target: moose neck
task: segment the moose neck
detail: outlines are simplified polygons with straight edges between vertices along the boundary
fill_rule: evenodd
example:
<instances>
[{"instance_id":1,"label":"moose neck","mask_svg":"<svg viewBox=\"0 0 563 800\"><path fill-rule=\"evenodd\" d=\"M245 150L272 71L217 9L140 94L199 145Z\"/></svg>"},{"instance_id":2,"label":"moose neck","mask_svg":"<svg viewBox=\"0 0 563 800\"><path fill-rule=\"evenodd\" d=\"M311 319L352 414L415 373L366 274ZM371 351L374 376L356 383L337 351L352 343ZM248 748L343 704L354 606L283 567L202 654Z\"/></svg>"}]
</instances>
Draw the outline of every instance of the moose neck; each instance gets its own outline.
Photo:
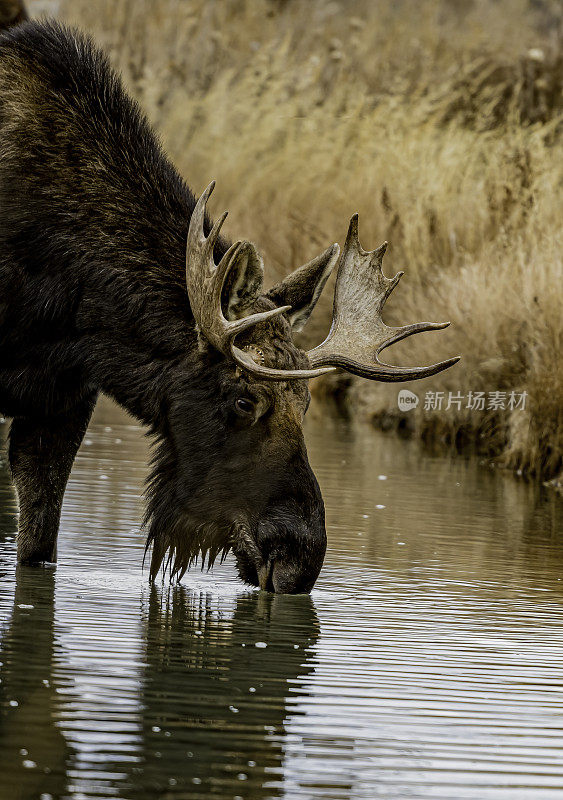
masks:
<instances>
[{"instance_id":1,"label":"moose neck","mask_svg":"<svg viewBox=\"0 0 563 800\"><path fill-rule=\"evenodd\" d=\"M184 260L185 237L181 234L187 223L187 215L178 224L176 240L169 238L153 249L153 260L146 260L145 253L150 246L151 231L139 232L139 237L119 242L118 269L110 256L109 262L97 263L91 271L93 286L84 294L77 321L79 328L89 330L85 340L81 344L86 352L85 362L89 376L101 391L111 397L146 425L160 430L173 397L185 391L192 380L204 370L212 368L213 356L201 352L185 285ZM99 291L100 276L104 284L104 292ZM222 241L221 249L227 249Z\"/></svg>"}]
</instances>

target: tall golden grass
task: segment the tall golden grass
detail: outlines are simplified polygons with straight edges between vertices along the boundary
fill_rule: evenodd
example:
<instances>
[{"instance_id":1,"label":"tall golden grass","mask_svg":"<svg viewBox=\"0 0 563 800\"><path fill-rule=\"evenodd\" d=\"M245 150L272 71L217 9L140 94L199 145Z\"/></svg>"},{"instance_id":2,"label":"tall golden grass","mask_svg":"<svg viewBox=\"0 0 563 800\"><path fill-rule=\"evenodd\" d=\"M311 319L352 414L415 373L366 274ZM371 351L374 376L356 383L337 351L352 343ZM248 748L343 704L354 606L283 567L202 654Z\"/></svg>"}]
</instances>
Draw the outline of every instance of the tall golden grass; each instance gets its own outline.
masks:
<instances>
[{"instance_id":1,"label":"tall golden grass","mask_svg":"<svg viewBox=\"0 0 563 800\"><path fill-rule=\"evenodd\" d=\"M59 16L91 32L107 49L159 132L168 151L196 193L213 177L218 181L216 210L231 209L229 233L251 237L265 253L271 277L289 270L335 240L343 241L349 216L359 210L361 241L369 249L388 238L387 274L405 267L408 273L389 302L388 320L452 319L448 332L411 338L393 358L424 364L461 352L461 364L411 388L423 397L426 391L526 391L526 410L476 412L468 409L428 412L421 407L403 418L396 410L397 387L354 382L346 388L349 401L382 424L407 425L418 435L444 442L474 442L507 466L551 479L561 474L563 446L562 185L563 75L561 5L547 0L424 0L381 0L96 0L62 0ZM329 324L330 298L325 297L309 335L317 340ZM325 391L342 390L341 380L323 386Z\"/></svg>"}]
</instances>

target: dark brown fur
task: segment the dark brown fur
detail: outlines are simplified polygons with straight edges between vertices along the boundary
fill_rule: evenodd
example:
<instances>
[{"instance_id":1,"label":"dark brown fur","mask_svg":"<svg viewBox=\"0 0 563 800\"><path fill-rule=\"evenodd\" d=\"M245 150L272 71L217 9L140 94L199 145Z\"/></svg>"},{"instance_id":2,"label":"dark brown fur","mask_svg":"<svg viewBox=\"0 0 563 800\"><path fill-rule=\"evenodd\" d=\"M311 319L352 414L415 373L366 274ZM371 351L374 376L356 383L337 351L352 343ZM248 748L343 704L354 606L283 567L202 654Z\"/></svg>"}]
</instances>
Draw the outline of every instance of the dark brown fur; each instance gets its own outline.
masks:
<instances>
[{"instance_id":1,"label":"dark brown fur","mask_svg":"<svg viewBox=\"0 0 563 800\"><path fill-rule=\"evenodd\" d=\"M154 576L168 553L173 574L181 574L198 555L211 561L232 546L243 578L257 584L257 563L284 565L270 576L268 585L280 591L310 590L321 566L326 545L322 497L308 463L301 427L309 396L305 382L263 385L239 373L233 363L198 339L185 287L185 245L194 197L163 152L137 105L127 96L104 56L86 38L54 23L25 22L0 36L0 411L13 418L9 456L20 505L18 554L21 562L54 561L61 502L71 466L100 391L113 398L152 430L157 442L148 498L148 543L154 545L151 572ZM307 356L293 344L289 321L284 317L253 330L246 343L259 342L271 366L308 366ZM296 291L289 282L254 300L253 309L271 308L290 294L293 307L310 302L311 286ZM262 410L251 419L243 419L235 412L235 400L247 396ZM227 242L218 240L215 258L225 253Z\"/></svg>"}]
</instances>

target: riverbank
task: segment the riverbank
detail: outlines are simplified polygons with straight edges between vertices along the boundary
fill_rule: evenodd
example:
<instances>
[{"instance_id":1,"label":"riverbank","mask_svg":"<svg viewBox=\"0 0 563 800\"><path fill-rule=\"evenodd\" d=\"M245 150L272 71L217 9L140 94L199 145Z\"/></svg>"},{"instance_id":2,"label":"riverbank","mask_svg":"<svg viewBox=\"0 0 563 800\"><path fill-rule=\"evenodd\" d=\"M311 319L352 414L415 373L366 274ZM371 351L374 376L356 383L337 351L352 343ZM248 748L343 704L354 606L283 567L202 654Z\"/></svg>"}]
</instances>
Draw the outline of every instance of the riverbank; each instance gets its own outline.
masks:
<instances>
[{"instance_id":1,"label":"riverbank","mask_svg":"<svg viewBox=\"0 0 563 800\"><path fill-rule=\"evenodd\" d=\"M461 364L437 377L405 387L420 396L416 410L399 412L396 388L339 378L317 387L317 393L338 393L340 403L384 427L396 427L443 446L470 444L505 466L550 481L563 474L563 346L562 251L563 161L561 149L563 68L561 7L558 3L513 1L392 3L261 0L254 2L202 0L99 0L61 0L60 17L88 29L106 48L162 135L165 146L196 192L212 178L218 181L213 210L231 209L226 234L250 236L263 250L272 278L289 270L335 240L343 241L349 216L359 210L361 242L368 249L388 238L387 275L405 267L407 274L389 302L387 319L391 324L422 319L452 320L449 331L416 337L388 355L397 363L430 363L461 352ZM308 333L309 341L318 341L330 322L330 288ZM426 407L427 393L443 393L441 408ZM524 407L510 407L511 392L525 398ZM485 396L484 406L468 403L479 392Z\"/></svg>"}]
</instances>

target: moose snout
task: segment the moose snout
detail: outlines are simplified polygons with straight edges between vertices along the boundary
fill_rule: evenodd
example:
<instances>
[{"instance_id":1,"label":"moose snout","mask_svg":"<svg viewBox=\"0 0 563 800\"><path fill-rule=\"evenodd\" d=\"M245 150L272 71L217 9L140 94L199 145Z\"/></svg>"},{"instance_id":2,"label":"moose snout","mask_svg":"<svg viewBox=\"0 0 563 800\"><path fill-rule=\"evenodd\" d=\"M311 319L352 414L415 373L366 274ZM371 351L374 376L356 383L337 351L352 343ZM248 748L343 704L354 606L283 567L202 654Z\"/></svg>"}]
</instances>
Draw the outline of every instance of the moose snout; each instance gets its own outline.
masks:
<instances>
[{"instance_id":1,"label":"moose snout","mask_svg":"<svg viewBox=\"0 0 563 800\"><path fill-rule=\"evenodd\" d=\"M304 570L300 569L298 565L285 563L282 561L269 560L267 563L260 565L257 571L259 589L280 594L291 594L308 593L312 590L317 576L311 576L308 569Z\"/></svg>"},{"instance_id":2,"label":"moose snout","mask_svg":"<svg viewBox=\"0 0 563 800\"><path fill-rule=\"evenodd\" d=\"M265 591L283 594L293 594L308 593L312 590L322 567L326 550L326 533L323 524L310 531L300 519L293 528L272 526L271 521L259 523L257 532L252 537L248 534L233 547L239 574L244 581Z\"/></svg>"},{"instance_id":3,"label":"moose snout","mask_svg":"<svg viewBox=\"0 0 563 800\"><path fill-rule=\"evenodd\" d=\"M326 534L324 522L324 510L322 506L306 518L299 511L293 502L271 506L259 521L256 529L252 536L246 535L237 548L233 548L241 578L247 582L265 591L288 594L308 593L312 590L322 566L326 549Z\"/></svg>"}]
</instances>

